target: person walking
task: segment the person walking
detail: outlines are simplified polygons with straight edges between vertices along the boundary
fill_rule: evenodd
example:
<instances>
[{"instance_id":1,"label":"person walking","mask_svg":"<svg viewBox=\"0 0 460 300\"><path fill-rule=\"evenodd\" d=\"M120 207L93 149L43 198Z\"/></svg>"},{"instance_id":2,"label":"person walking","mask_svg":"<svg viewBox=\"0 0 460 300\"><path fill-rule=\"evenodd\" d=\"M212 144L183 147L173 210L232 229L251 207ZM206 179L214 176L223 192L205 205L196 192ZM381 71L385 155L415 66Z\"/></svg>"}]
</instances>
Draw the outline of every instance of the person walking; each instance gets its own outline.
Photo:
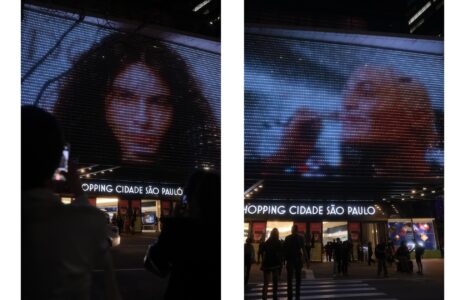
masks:
<instances>
[{"instance_id":1,"label":"person walking","mask_svg":"<svg viewBox=\"0 0 460 300\"><path fill-rule=\"evenodd\" d=\"M326 247L325 245L326 258L327 262L332 262L332 254L333 250L332 248L333 246L331 242L327 242Z\"/></svg>"},{"instance_id":2,"label":"person walking","mask_svg":"<svg viewBox=\"0 0 460 300\"><path fill-rule=\"evenodd\" d=\"M388 277L388 272L386 264L387 257L386 253L387 253L386 247L387 248L385 243L384 242L380 242L376 247L375 250L375 254L378 264L378 270L377 275L380 276L383 268L384 276L384 277Z\"/></svg>"},{"instance_id":3,"label":"person walking","mask_svg":"<svg viewBox=\"0 0 460 300\"><path fill-rule=\"evenodd\" d=\"M262 255L261 250L263 247L263 243L264 243L266 239L265 236L267 235L263 234L262 234L259 240L259 245L257 253L257 264L260 264L262 260Z\"/></svg>"},{"instance_id":4,"label":"person walking","mask_svg":"<svg viewBox=\"0 0 460 300\"><path fill-rule=\"evenodd\" d=\"M423 270L422 259L425 249L423 246L417 243L416 242L415 251L415 256L418 270L417 273L421 275L423 275Z\"/></svg>"},{"instance_id":5,"label":"person walking","mask_svg":"<svg viewBox=\"0 0 460 300\"><path fill-rule=\"evenodd\" d=\"M341 273L342 269L342 243L340 239L341 238L337 238L335 242L334 241L332 245L333 253L333 258L334 262L333 267L333 275L334 277Z\"/></svg>"},{"instance_id":6,"label":"person walking","mask_svg":"<svg viewBox=\"0 0 460 300\"><path fill-rule=\"evenodd\" d=\"M259 254L260 252L262 259L261 271L262 269L264 276L264 283L262 291L262 299L267 300L268 287L270 276L272 277L272 281L273 289L272 288L273 299L276 300L277 298L278 284L278 279L281 271L283 259L283 251L282 244L279 238L279 232L277 228L273 228L268 239L264 242L260 244Z\"/></svg>"},{"instance_id":7,"label":"person walking","mask_svg":"<svg viewBox=\"0 0 460 300\"><path fill-rule=\"evenodd\" d=\"M395 253L394 249L394 245L392 241L388 241L387 245L386 246L386 257L389 267L392 267L392 265L394 261L394 253Z\"/></svg>"},{"instance_id":8,"label":"person walking","mask_svg":"<svg viewBox=\"0 0 460 300\"><path fill-rule=\"evenodd\" d=\"M248 237L244 246L244 260L245 276L244 280L245 284L245 287L248 283L249 277L252 264L255 262L255 253L254 248L252 244L252 238Z\"/></svg>"},{"instance_id":9,"label":"person walking","mask_svg":"<svg viewBox=\"0 0 460 300\"><path fill-rule=\"evenodd\" d=\"M292 283L293 277L295 274L296 286L295 298L300 300L300 294L301 272L303 266L304 260L307 264L308 261L305 247L305 243L302 236L298 232L298 225L293 225L291 231L291 235L287 236L284 242L284 252L286 261L287 275L287 283L288 299L293 299Z\"/></svg>"},{"instance_id":10,"label":"person walking","mask_svg":"<svg viewBox=\"0 0 460 300\"><path fill-rule=\"evenodd\" d=\"M119 234L121 235L123 231L123 226L124 222L122 217L120 213L118 215L117 213L116 223L119 230Z\"/></svg>"},{"instance_id":11,"label":"person walking","mask_svg":"<svg viewBox=\"0 0 460 300\"><path fill-rule=\"evenodd\" d=\"M369 240L368 245L368 265L371 266L371 264L373 261L372 257L373 255L372 243Z\"/></svg>"}]
</instances>

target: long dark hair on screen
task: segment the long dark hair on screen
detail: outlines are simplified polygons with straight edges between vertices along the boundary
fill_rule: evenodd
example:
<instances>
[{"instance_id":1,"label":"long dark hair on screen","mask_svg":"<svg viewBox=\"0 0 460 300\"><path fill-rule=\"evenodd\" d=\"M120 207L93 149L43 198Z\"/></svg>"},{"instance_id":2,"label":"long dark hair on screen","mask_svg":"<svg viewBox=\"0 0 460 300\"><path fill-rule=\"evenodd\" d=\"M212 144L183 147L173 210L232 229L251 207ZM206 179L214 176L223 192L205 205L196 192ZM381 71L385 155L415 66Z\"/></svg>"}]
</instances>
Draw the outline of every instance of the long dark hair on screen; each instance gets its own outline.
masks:
<instances>
[{"instance_id":1,"label":"long dark hair on screen","mask_svg":"<svg viewBox=\"0 0 460 300\"><path fill-rule=\"evenodd\" d=\"M164 43L145 36L131 34L115 33L105 38L79 57L63 83L54 112L61 123L66 137L71 144L74 155L79 157L80 162L104 164L121 164L121 149L111 129L106 121L105 100L116 77L128 65L140 62L153 69L170 87L173 112L172 122L163 140L152 164L169 168L176 166L187 168L198 165L203 161L218 161L219 155L220 134L210 106L199 89L184 60L174 51Z\"/></svg>"}]
</instances>

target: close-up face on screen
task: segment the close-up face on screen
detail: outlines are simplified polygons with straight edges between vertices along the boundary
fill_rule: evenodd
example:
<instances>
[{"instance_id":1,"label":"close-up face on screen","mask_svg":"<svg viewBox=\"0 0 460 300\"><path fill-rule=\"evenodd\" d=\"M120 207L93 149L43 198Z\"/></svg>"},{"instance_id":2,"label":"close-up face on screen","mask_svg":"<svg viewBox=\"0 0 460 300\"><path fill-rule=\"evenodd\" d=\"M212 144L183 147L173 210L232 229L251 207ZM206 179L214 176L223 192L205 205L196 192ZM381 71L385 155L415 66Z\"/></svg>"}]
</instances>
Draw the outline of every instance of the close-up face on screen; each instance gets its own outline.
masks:
<instances>
[{"instance_id":1,"label":"close-up face on screen","mask_svg":"<svg viewBox=\"0 0 460 300\"><path fill-rule=\"evenodd\" d=\"M211 41L195 39L195 47L187 45L188 36L174 34L174 43L166 39L137 33L105 22L80 22L58 11L29 8L24 10L22 22L22 105L36 105L53 113L58 119L64 131L66 141L72 146L72 155L83 164L97 164L151 167L181 172L198 168L220 170L220 55ZM164 33L157 36L169 36Z\"/></svg>"},{"instance_id":2,"label":"close-up face on screen","mask_svg":"<svg viewBox=\"0 0 460 300\"><path fill-rule=\"evenodd\" d=\"M399 37L387 37L385 43L377 43L375 37L355 34L343 34L340 41L328 40L328 35L318 32L313 34L314 38L290 37L288 33L281 36L246 32L245 38L245 177L271 176L282 176L317 177L321 176L344 177L350 176L392 178L435 178L442 175L444 166L443 125L443 54L422 47L416 51L405 47L409 42ZM424 41L425 45L431 43L442 45L439 41Z\"/></svg>"}]
</instances>

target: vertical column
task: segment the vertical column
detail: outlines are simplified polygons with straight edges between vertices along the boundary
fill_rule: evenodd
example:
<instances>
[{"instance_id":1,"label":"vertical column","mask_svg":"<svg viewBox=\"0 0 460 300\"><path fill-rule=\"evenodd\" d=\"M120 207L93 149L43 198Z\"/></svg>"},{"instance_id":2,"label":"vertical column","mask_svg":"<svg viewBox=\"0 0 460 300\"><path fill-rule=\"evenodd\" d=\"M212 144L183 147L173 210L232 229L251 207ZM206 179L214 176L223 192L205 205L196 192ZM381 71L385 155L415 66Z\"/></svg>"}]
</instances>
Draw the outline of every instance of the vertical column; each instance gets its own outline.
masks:
<instances>
[{"instance_id":1,"label":"vertical column","mask_svg":"<svg viewBox=\"0 0 460 300\"><path fill-rule=\"evenodd\" d=\"M257 258L257 261L260 261L260 258L258 254L260 243L265 241L266 237L266 222L253 222L252 225L252 234L254 241L254 247Z\"/></svg>"},{"instance_id":2,"label":"vertical column","mask_svg":"<svg viewBox=\"0 0 460 300\"><path fill-rule=\"evenodd\" d=\"M322 223L320 222L319 222L310 223L311 247L311 261L321 261L322 263Z\"/></svg>"},{"instance_id":3,"label":"vertical column","mask_svg":"<svg viewBox=\"0 0 460 300\"><path fill-rule=\"evenodd\" d=\"M353 247L352 248L352 259L353 261L358 259L358 249L360 241L361 229L361 224L357 222L351 222L353 223L348 223L348 227L349 239L351 242Z\"/></svg>"}]
</instances>

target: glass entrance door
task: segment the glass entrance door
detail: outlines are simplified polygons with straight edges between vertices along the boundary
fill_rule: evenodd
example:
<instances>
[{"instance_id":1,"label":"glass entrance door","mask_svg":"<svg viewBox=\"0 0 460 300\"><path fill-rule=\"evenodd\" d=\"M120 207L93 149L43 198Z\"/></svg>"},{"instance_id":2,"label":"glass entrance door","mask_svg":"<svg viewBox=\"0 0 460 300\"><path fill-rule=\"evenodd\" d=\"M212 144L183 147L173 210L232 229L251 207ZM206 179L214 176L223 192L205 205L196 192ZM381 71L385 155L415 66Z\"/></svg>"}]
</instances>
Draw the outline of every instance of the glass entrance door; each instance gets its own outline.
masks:
<instances>
[{"instance_id":1,"label":"glass entrance door","mask_svg":"<svg viewBox=\"0 0 460 300\"><path fill-rule=\"evenodd\" d=\"M328 242L332 242L338 238L342 241L348 240L348 233L347 222L329 222L325 221L324 223L323 221L323 242L324 246Z\"/></svg>"},{"instance_id":2,"label":"glass entrance door","mask_svg":"<svg viewBox=\"0 0 460 300\"><path fill-rule=\"evenodd\" d=\"M326 245L335 241L339 238L343 243L343 241L348 240L348 225L346 221L338 222L334 222L324 221L323 224L323 233L322 235L323 247L326 251ZM327 261L326 253L324 253L323 256L323 261Z\"/></svg>"},{"instance_id":3,"label":"glass entrance door","mask_svg":"<svg viewBox=\"0 0 460 300\"><path fill-rule=\"evenodd\" d=\"M270 233L273 228L277 228L279 232L279 236L280 240L284 240L287 236L291 234L291 230L294 223L295 222L289 221L267 221L266 234L266 238L267 240L270 235Z\"/></svg>"}]
</instances>

